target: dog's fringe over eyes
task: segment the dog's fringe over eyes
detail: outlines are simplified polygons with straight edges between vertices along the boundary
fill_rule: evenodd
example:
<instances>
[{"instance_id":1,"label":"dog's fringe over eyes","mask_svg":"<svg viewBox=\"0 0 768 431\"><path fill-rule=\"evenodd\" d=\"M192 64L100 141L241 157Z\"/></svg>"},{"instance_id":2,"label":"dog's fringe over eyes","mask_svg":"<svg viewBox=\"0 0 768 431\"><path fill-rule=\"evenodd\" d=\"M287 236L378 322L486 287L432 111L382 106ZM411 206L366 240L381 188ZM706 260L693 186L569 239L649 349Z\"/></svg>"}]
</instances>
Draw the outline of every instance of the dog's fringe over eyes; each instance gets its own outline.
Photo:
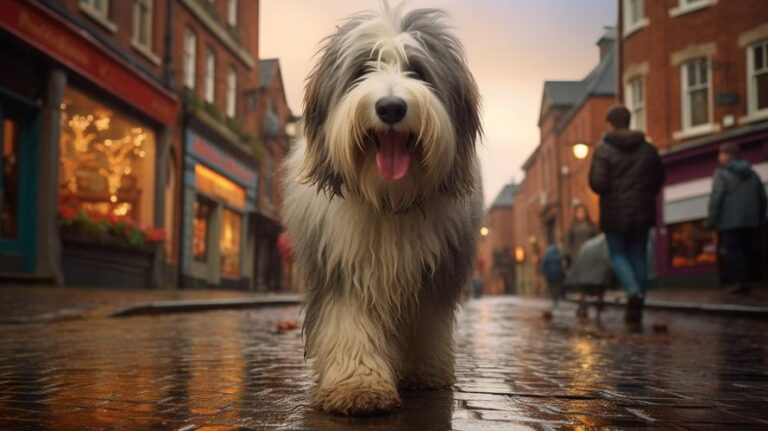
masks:
<instances>
[{"instance_id":1,"label":"dog's fringe over eyes","mask_svg":"<svg viewBox=\"0 0 768 431\"><path fill-rule=\"evenodd\" d=\"M445 13L431 8L405 12L402 4L391 8L386 2L378 12L362 12L346 19L333 34L324 40L315 66L307 79L304 104L304 138L293 150L286 167L283 221L294 242L296 261L306 291L303 334L306 354L318 379L312 402L321 410L344 414L368 414L392 410L399 402L397 387L445 389L453 382L453 329L460 292L468 284L474 260L476 235L482 214L482 194L474 146L481 133L478 88L466 64L462 46L449 27Z\"/></svg>"}]
</instances>

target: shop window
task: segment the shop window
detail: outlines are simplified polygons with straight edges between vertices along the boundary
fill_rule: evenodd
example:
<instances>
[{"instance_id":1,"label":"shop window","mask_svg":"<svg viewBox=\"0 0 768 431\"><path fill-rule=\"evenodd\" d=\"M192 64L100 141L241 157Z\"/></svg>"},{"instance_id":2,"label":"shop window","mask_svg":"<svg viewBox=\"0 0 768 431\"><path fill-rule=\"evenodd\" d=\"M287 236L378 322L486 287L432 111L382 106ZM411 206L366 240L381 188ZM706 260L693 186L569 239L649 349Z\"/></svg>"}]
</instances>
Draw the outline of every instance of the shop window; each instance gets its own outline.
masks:
<instances>
[{"instance_id":1,"label":"shop window","mask_svg":"<svg viewBox=\"0 0 768 431\"><path fill-rule=\"evenodd\" d=\"M113 218L124 218L150 226L154 224L155 134L151 128L126 114L75 89L69 88L65 91L61 108L60 160L60 194L61 204L77 211L82 210L88 213Z\"/></svg>"},{"instance_id":2,"label":"shop window","mask_svg":"<svg viewBox=\"0 0 768 431\"><path fill-rule=\"evenodd\" d=\"M228 179L199 163L195 166L195 176L196 186L198 190L208 195L222 200L231 206L241 209L245 209L246 194L244 189Z\"/></svg>"},{"instance_id":3,"label":"shop window","mask_svg":"<svg viewBox=\"0 0 768 431\"><path fill-rule=\"evenodd\" d=\"M19 123L9 118L3 118L2 123L2 132L0 144L2 151L0 155L0 169L2 173L0 180L0 238L16 239L18 235L19 195L19 156L20 152L19 129Z\"/></svg>"},{"instance_id":4,"label":"shop window","mask_svg":"<svg viewBox=\"0 0 768 431\"><path fill-rule=\"evenodd\" d=\"M706 58L700 58L688 62L683 65L681 70L682 84L683 129L690 129L698 126L707 125L710 121L710 92L709 63Z\"/></svg>"},{"instance_id":5,"label":"shop window","mask_svg":"<svg viewBox=\"0 0 768 431\"><path fill-rule=\"evenodd\" d=\"M240 276L241 233L241 219L240 215L230 210L224 209L222 213L221 233L219 246L220 248L220 270L222 275L236 278Z\"/></svg>"},{"instance_id":6,"label":"shop window","mask_svg":"<svg viewBox=\"0 0 768 431\"><path fill-rule=\"evenodd\" d=\"M717 259L716 252L716 235L714 231L704 227L704 222L700 220L680 223L667 226L669 241L669 247L670 265L674 268L681 268L710 265L714 265Z\"/></svg>"},{"instance_id":7,"label":"shop window","mask_svg":"<svg viewBox=\"0 0 768 431\"><path fill-rule=\"evenodd\" d=\"M213 203L204 198L198 196L193 206L194 215L193 224L193 248L192 252L194 260L204 262L208 260L209 231L211 224L211 220L215 207Z\"/></svg>"},{"instance_id":8,"label":"shop window","mask_svg":"<svg viewBox=\"0 0 768 431\"><path fill-rule=\"evenodd\" d=\"M748 57L747 61L748 65L748 109L750 114L768 111L768 40L750 46L748 49Z\"/></svg>"}]
</instances>

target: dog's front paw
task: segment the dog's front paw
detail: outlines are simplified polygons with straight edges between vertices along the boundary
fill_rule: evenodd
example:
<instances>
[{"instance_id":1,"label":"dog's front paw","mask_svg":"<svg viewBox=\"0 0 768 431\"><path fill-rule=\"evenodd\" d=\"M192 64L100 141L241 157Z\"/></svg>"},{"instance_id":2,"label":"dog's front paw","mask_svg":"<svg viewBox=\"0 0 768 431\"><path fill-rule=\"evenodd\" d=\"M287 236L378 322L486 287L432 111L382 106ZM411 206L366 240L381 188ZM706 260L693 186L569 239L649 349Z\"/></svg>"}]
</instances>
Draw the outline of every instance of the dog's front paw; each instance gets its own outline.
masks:
<instances>
[{"instance_id":1,"label":"dog's front paw","mask_svg":"<svg viewBox=\"0 0 768 431\"><path fill-rule=\"evenodd\" d=\"M375 381L354 379L334 386L318 389L314 396L314 404L317 409L331 413L352 416L362 416L379 415L389 413L401 402L396 389L392 384L379 380Z\"/></svg>"},{"instance_id":2,"label":"dog's front paw","mask_svg":"<svg viewBox=\"0 0 768 431\"><path fill-rule=\"evenodd\" d=\"M455 383L455 378L452 371L447 371L442 373L427 371L422 372L414 372L410 373L402 379L399 386L403 389L410 390L450 390L452 385Z\"/></svg>"}]
</instances>

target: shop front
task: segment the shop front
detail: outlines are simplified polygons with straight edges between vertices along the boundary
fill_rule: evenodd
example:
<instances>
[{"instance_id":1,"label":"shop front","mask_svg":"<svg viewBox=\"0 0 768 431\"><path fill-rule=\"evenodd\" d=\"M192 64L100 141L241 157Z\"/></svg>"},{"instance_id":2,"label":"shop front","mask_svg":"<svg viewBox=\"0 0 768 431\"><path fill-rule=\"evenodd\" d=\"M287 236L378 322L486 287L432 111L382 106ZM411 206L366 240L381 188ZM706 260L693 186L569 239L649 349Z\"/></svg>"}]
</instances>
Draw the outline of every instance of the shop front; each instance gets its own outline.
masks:
<instances>
[{"instance_id":1,"label":"shop front","mask_svg":"<svg viewBox=\"0 0 768 431\"><path fill-rule=\"evenodd\" d=\"M666 175L666 181L661 197L657 229L659 233L656 244L656 267L660 283L672 286L714 286L718 284L717 269L718 261L717 232L710 228L706 222L714 172L718 165L717 159L718 147L727 140L720 138L698 145L665 154L663 159ZM744 158L748 159L768 189L768 132L732 137L728 142L738 142ZM754 280L766 280L764 259L768 259L765 231L755 238L753 262L749 262Z\"/></svg>"},{"instance_id":2,"label":"shop front","mask_svg":"<svg viewBox=\"0 0 768 431\"><path fill-rule=\"evenodd\" d=\"M16 66L0 69L0 150L0 272L14 277L22 274L72 285L149 287L159 285L162 258L164 161L168 151L168 131L175 121L178 110L178 100L159 83L140 73L63 17L41 3L16 0L6 0L0 11L0 62Z\"/></svg>"},{"instance_id":3,"label":"shop front","mask_svg":"<svg viewBox=\"0 0 768 431\"><path fill-rule=\"evenodd\" d=\"M182 282L184 286L217 286L249 289L252 275L252 264L253 242L248 232L249 216L255 209L258 173L255 168L239 161L237 157L191 129L186 129L185 134L185 163L183 211L182 264Z\"/></svg>"}]
</instances>

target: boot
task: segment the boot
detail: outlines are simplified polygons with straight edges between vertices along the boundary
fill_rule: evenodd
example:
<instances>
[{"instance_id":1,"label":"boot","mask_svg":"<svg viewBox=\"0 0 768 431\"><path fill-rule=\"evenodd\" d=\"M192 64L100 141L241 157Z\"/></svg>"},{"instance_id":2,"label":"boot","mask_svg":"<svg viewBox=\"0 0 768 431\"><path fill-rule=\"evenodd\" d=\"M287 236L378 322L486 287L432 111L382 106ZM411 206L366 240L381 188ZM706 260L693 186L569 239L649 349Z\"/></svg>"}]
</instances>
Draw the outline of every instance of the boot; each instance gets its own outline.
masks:
<instances>
[{"instance_id":1,"label":"boot","mask_svg":"<svg viewBox=\"0 0 768 431\"><path fill-rule=\"evenodd\" d=\"M637 295L633 295L628 298L627 302L627 306L625 316L625 323L633 325L639 325L642 323L642 319L644 300L643 298Z\"/></svg>"}]
</instances>

